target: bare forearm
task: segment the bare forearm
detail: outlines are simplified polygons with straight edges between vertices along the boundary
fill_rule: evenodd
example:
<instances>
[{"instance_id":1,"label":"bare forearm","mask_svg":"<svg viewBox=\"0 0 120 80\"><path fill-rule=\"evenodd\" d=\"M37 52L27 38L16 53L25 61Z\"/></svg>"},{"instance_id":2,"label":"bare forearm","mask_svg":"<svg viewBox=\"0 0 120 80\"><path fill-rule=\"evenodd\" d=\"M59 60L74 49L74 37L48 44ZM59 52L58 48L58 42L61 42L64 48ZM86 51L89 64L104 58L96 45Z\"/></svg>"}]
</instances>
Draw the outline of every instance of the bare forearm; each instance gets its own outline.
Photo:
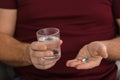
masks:
<instances>
[{"instance_id":1,"label":"bare forearm","mask_svg":"<svg viewBox=\"0 0 120 80\"><path fill-rule=\"evenodd\" d=\"M22 43L9 36L4 34L0 34L0 61L5 63L11 66L24 66L31 65L31 64L30 60L29 55L26 51L27 48L29 44Z\"/></svg>"},{"instance_id":2,"label":"bare forearm","mask_svg":"<svg viewBox=\"0 0 120 80\"><path fill-rule=\"evenodd\" d=\"M120 37L118 37L111 40L105 41L102 42L107 46L108 57L109 56L108 58L112 60L120 60Z\"/></svg>"}]
</instances>

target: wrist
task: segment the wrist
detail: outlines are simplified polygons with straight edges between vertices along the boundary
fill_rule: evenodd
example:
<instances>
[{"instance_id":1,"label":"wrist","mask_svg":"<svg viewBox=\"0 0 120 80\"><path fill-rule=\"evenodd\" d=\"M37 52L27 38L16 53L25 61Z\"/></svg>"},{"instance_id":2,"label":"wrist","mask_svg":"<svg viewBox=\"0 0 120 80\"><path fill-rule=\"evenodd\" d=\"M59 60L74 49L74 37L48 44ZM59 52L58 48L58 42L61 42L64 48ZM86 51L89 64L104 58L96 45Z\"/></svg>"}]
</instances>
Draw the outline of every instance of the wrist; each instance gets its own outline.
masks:
<instances>
[{"instance_id":1,"label":"wrist","mask_svg":"<svg viewBox=\"0 0 120 80\"><path fill-rule=\"evenodd\" d=\"M30 56L30 49L29 48L30 44L25 44L25 51L24 58L25 62L29 65L33 65L32 64Z\"/></svg>"}]
</instances>

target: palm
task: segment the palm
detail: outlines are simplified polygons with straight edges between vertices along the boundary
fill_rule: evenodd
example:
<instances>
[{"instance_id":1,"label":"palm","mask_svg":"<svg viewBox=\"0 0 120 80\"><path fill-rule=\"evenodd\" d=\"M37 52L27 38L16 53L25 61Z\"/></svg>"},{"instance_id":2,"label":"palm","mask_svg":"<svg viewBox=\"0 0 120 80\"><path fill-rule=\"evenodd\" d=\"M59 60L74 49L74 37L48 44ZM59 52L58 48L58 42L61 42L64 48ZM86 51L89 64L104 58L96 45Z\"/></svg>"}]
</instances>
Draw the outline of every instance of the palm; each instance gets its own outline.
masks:
<instances>
[{"instance_id":1,"label":"palm","mask_svg":"<svg viewBox=\"0 0 120 80\"><path fill-rule=\"evenodd\" d=\"M94 43L91 43L87 45L84 46L79 52L76 58L72 60L70 60L67 62L67 66L72 67L74 67L78 69L89 69L99 66L101 62L102 58L103 56L103 58L107 57L106 48L103 44L96 42L92 42ZM87 56L88 60L84 61L84 57L85 59Z\"/></svg>"}]
</instances>

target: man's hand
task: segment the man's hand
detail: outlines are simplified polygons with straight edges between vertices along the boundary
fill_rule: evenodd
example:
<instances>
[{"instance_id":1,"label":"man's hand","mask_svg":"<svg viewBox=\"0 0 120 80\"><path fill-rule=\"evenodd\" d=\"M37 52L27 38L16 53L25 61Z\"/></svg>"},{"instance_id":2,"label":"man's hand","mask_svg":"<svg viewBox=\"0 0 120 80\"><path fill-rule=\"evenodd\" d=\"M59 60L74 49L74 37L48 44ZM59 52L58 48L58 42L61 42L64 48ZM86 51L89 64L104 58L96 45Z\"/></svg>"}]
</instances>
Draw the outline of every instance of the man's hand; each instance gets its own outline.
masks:
<instances>
[{"instance_id":1,"label":"man's hand","mask_svg":"<svg viewBox=\"0 0 120 80\"><path fill-rule=\"evenodd\" d=\"M53 54L53 52L49 50L47 50L47 46L41 42L35 42L31 43L29 50L30 48L30 53L29 51L30 55L31 61L34 66L38 69L44 69L42 70L47 69L48 69L55 65L55 63L59 60L54 60L48 61L50 60L45 60L41 57L50 56L54 55Z\"/></svg>"},{"instance_id":2,"label":"man's hand","mask_svg":"<svg viewBox=\"0 0 120 80\"><path fill-rule=\"evenodd\" d=\"M91 42L91 43L84 46L83 47L79 52L76 58L71 60L68 60L66 64L68 67L75 67L77 69L90 69L96 67L100 65L102 59L104 58L108 58L107 48L106 47L102 42L96 41L95 42Z\"/></svg>"}]
</instances>

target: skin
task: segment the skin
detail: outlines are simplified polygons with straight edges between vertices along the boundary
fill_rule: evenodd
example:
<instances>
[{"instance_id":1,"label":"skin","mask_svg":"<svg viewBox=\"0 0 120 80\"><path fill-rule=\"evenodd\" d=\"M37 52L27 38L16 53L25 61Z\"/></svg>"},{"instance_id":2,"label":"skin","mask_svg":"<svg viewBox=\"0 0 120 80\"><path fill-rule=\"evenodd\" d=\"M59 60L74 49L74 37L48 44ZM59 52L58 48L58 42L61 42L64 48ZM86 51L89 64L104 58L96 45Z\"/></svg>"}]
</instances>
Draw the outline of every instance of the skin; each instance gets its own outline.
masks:
<instances>
[{"instance_id":1,"label":"skin","mask_svg":"<svg viewBox=\"0 0 120 80\"><path fill-rule=\"evenodd\" d=\"M47 45L44 44L40 42L35 41L30 44L21 42L17 40L13 37L15 31L15 27L17 16L17 10L13 9L0 9L0 61L1 61L11 66L16 67L32 65L39 69L48 69L54 66L58 60L51 61L47 61L40 59L41 57L45 56L49 56L53 55L53 52L47 50ZM100 65L102 59L104 58L110 60L108 59L115 60L119 60L120 58L120 38L118 37L113 39L104 41L98 41L92 42L83 46L83 48L79 50L77 57L76 55L75 59L69 60L66 62L66 66L69 67L73 67L77 69L90 69L96 67ZM87 62L83 62L81 61L84 57L85 56L89 57L89 59ZM120 19L116 19L117 22L120 27ZM62 41L60 41L60 46L62 43Z\"/></svg>"},{"instance_id":2,"label":"skin","mask_svg":"<svg viewBox=\"0 0 120 80\"><path fill-rule=\"evenodd\" d=\"M92 42L88 44L87 44L81 48L77 56L75 56L77 57L71 60L68 60L66 64L68 67L73 67L77 69L91 69L100 65L102 59L105 58L103 59L114 60L120 60L120 49L119 51L120 47L120 37L116 37L116 38L110 40L102 41L98 41ZM87 56L89 59L90 60L83 62L82 59ZM116 19L116 20L118 24L120 30L120 19Z\"/></svg>"},{"instance_id":3,"label":"skin","mask_svg":"<svg viewBox=\"0 0 120 80\"><path fill-rule=\"evenodd\" d=\"M0 49L0 61L1 61L11 66L16 67L24 66L33 65L37 68L40 69L47 69L52 67L58 60L50 61L41 60L40 58L44 56L49 56L53 55L53 52L52 51L48 51L47 49L47 45L44 44L36 41L30 44L21 42L17 40L14 38L13 37L15 31L15 27L17 16L16 18L17 14L17 10L13 9L0 9L0 46L1 44ZM62 43L60 40L60 44ZM6 54L8 55L5 55Z\"/></svg>"}]
</instances>

